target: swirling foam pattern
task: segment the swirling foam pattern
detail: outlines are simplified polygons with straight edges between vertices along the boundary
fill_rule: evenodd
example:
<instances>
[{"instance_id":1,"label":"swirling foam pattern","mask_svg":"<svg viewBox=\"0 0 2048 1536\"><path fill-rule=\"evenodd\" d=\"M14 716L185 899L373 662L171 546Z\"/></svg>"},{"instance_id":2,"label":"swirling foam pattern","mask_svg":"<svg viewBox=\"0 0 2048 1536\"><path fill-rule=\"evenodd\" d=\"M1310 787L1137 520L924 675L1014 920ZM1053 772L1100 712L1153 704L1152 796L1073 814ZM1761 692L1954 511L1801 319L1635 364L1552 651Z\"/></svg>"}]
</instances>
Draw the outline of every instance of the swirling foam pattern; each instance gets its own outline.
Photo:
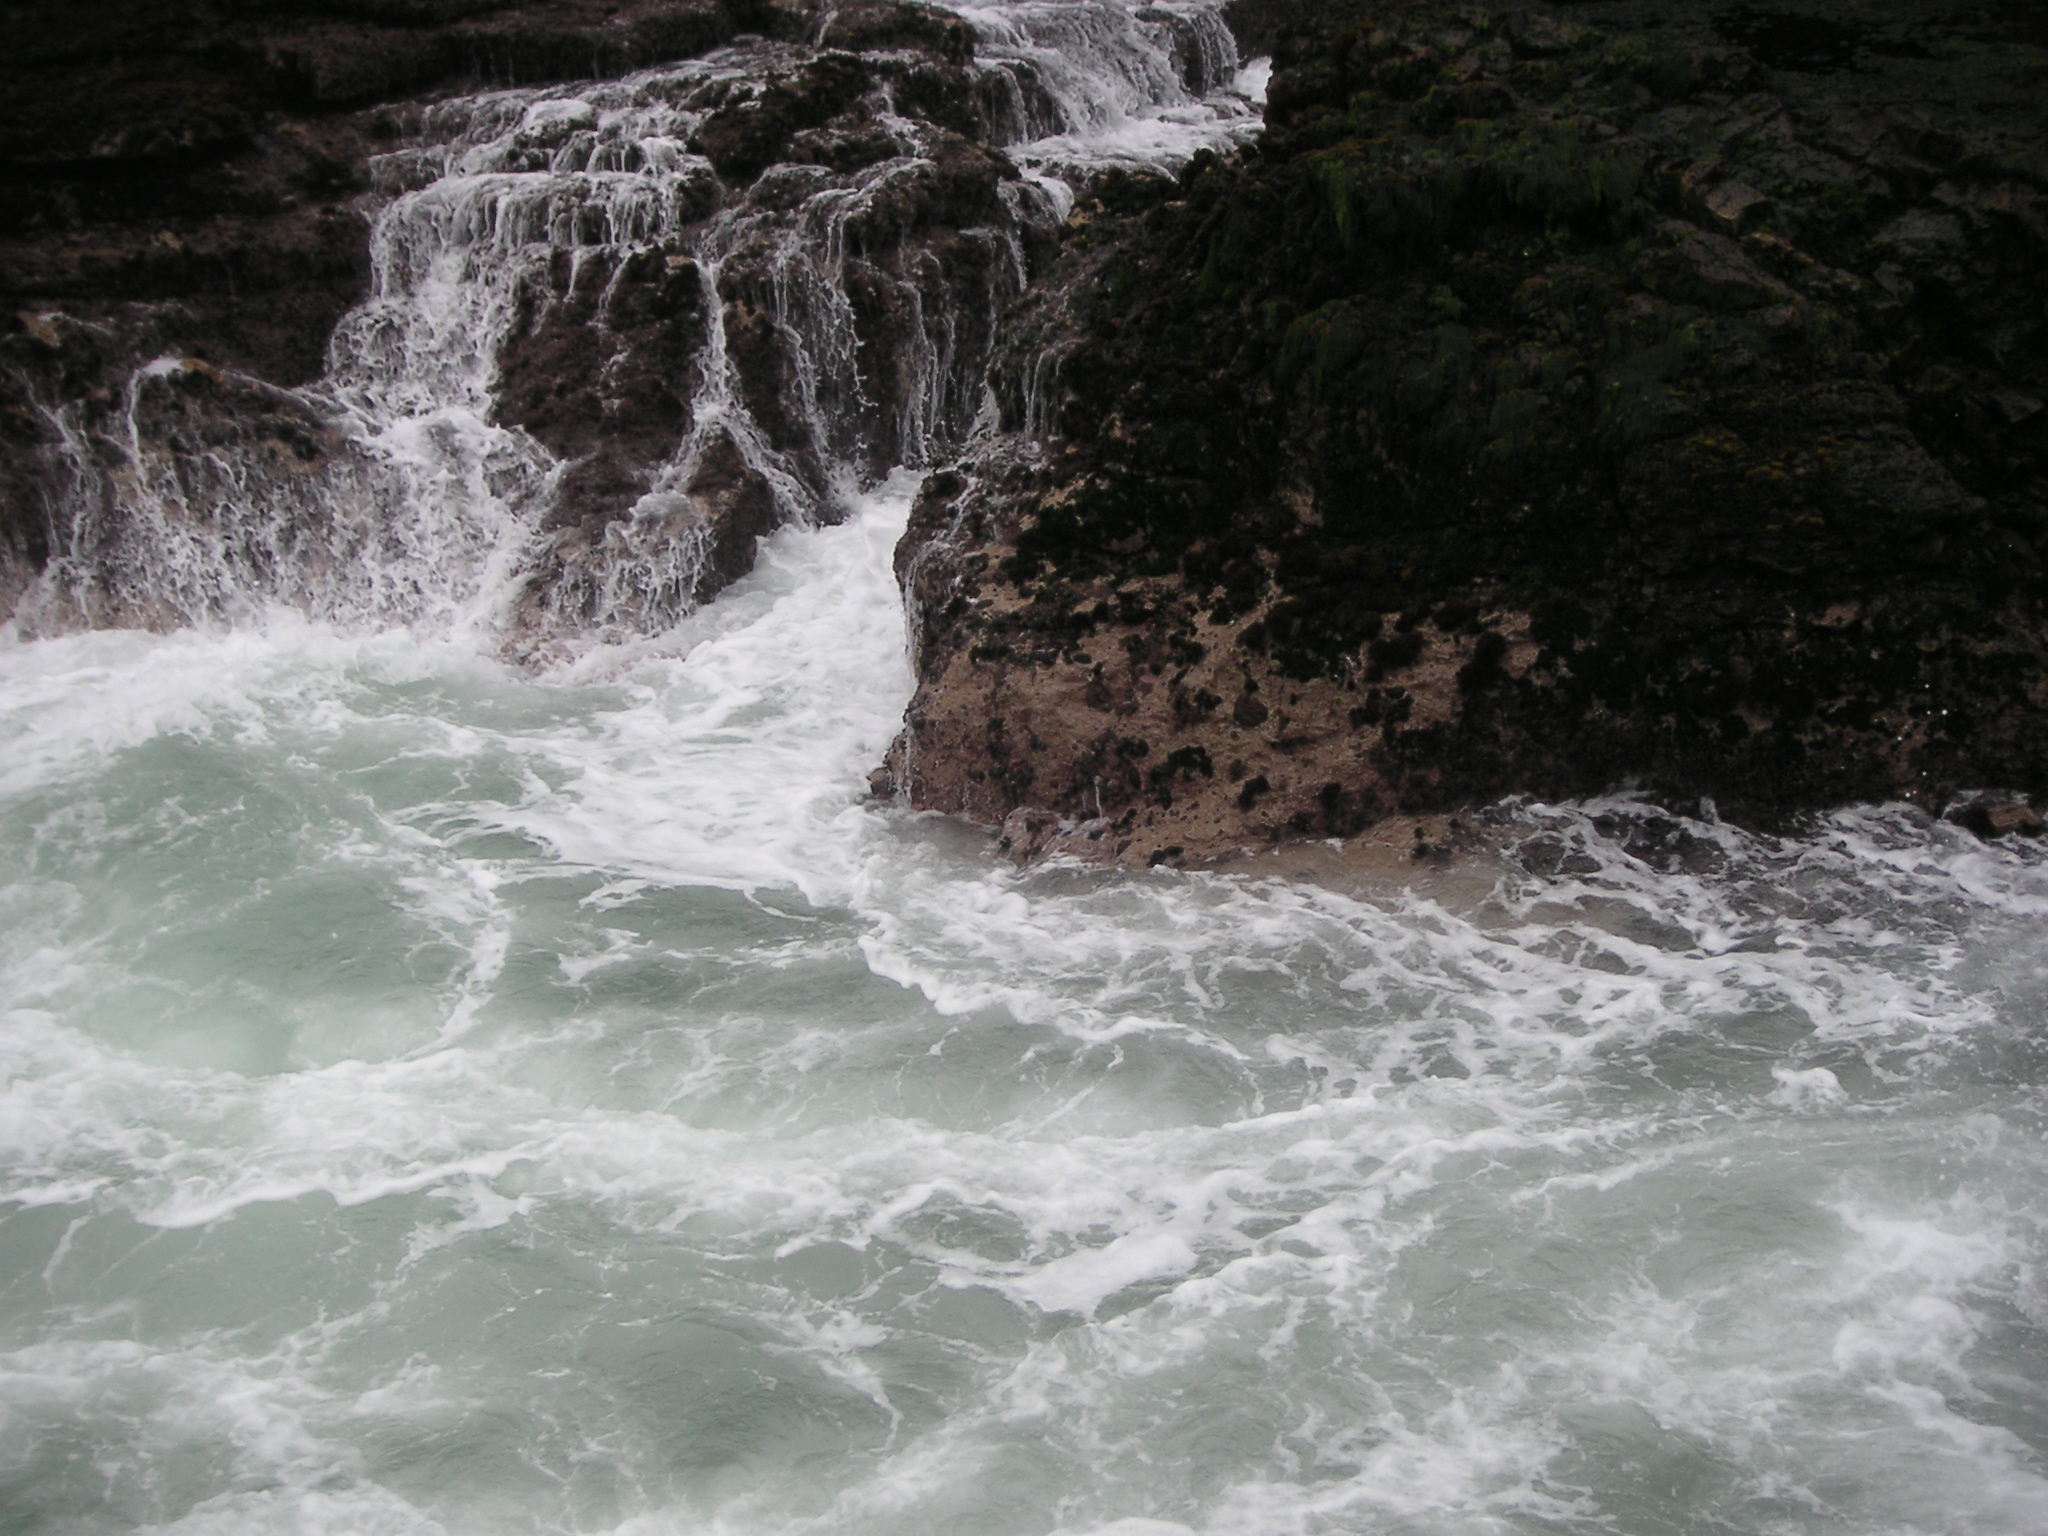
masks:
<instances>
[{"instance_id":1,"label":"swirling foam pattern","mask_svg":"<svg viewBox=\"0 0 2048 1536\"><path fill-rule=\"evenodd\" d=\"M20 1531L839 1533L2035 1532L2048 1527L2042 1103L2048 867L1895 808L1846 812L1789 841L1699 823L1693 872L1655 871L1599 829L1605 806L1511 808L1504 829L1572 852L1547 880L1504 858L1479 878L1310 884L1244 876L1009 868L972 832L860 803L910 685L887 558L910 488L899 480L844 526L778 534L754 576L674 632L535 681L418 634L348 635L285 616L232 634L96 634L0 647L0 1060L0 1512Z\"/></svg>"}]
</instances>

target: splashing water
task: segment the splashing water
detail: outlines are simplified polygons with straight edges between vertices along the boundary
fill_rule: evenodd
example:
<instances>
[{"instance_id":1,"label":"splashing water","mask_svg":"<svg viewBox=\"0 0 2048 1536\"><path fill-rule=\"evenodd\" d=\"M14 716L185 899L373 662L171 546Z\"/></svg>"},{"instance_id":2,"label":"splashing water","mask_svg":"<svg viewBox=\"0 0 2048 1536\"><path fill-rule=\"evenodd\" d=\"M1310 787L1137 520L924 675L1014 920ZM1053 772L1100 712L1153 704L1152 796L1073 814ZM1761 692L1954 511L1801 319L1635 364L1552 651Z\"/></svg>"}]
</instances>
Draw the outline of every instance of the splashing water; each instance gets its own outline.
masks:
<instances>
[{"instance_id":1,"label":"splashing water","mask_svg":"<svg viewBox=\"0 0 2048 1536\"><path fill-rule=\"evenodd\" d=\"M778 534L757 573L661 642L593 655L579 674L539 682L403 634L344 636L288 617L231 635L99 633L0 649L6 988L0 1506L21 1530L334 1531L2034 1531L2043 1525L2041 1029L2048 866L1897 810L1845 812L1793 842L1694 823L1696 870L1653 870L1600 828L1610 807L1519 808L1509 830L1571 851L1547 880L1505 861L1478 882L1385 886L993 866L978 834L858 802L909 686L888 560L910 487L900 480L842 527Z\"/></svg>"},{"instance_id":2,"label":"splashing water","mask_svg":"<svg viewBox=\"0 0 2048 1536\"><path fill-rule=\"evenodd\" d=\"M1631 802L1500 808L1501 855L1398 879L1010 869L971 830L861 802L911 687L889 559L916 477L906 472L768 540L755 573L657 635L593 647L544 678L508 670L454 617L483 579L418 581L442 605L407 629L262 606L271 588L244 585L241 628L0 640L0 1526L25 1532L870 1533L2031 1533L2048 1527L2043 1066L2048 859L1885 807L1842 812L1789 839L1688 821L1681 858L1630 841ZM1102 115L1018 120L1019 153L1051 186L1080 134L1164 143L1191 99L1236 63L1155 14L1038 5L972 13L983 59L1087 59L1090 38L1151 38L1153 75L1082 71ZM366 433L476 434L489 386L463 350L495 302L483 284L463 324L398 349L442 367L384 368L372 343L421 319L372 304L336 347ZM449 104L449 145L585 122L564 90ZM408 483L421 528L486 480L468 468Z\"/></svg>"}]
</instances>

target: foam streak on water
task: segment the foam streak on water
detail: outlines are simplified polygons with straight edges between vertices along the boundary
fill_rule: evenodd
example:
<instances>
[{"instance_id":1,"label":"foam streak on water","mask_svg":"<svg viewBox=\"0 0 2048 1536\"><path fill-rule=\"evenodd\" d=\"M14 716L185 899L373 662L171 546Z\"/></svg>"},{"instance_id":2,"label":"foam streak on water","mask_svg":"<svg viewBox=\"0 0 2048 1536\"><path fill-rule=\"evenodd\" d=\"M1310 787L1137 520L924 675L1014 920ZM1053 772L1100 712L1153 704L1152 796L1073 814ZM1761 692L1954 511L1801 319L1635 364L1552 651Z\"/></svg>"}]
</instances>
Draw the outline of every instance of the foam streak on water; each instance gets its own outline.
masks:
<instances>
[{"instance_id":1,"label":"foam streak on water","mask_svg":"<svg viewBox=\"0 0 2048 1536\"><path fill-rule=\"evenodd\" d=\"M2047 1527L2042 1069L2045 861L1889 810L1849 811L1786 843L1696 823L1692 872L1653 870L1600 828L1615 805L1513 810L1510 829L1575 854L1548 880L1516 868L1342 888L1241 877L1008 869L977 835L859 801L909 687L887 558L910 488L899 480L843 527L779 534L758 573L670 636L538 682L413 635L346 636L287 617L231 635L94 634L0 648L0 955L7 1011L0 1047L0 1511L17 1531L594 1532L2031 1532Z\"/></svg>"}]
</instances>

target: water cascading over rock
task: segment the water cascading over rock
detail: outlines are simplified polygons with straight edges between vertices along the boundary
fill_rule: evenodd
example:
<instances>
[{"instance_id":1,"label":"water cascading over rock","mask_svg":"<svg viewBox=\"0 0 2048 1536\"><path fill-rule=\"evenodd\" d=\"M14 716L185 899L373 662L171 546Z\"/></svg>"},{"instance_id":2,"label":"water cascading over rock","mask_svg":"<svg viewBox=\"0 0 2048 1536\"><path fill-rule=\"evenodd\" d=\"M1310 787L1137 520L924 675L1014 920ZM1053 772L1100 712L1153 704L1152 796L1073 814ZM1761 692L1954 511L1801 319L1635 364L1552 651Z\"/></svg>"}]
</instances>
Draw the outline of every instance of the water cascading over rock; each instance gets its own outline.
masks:
<instances>
[{"instance_id":1,"label":"water cascading over rock","mask_svg":"<svg viewBox=\"0 0 2048 1536\"><path fill-rule=\"evenodd\" d=\"M658 632L751 567L756 539L781 524L836 521L851 496L898 465L929 466L957 452L989 405L986 373L998 311L1024 288L1073 198L1064 181L1106 163L1167 164L1257 126L1250 103L1224 93L1239 61L1216 11L1093 3L939 11L897 4L779 13L778 34L614 80L491 92L365 113L357 208L370 214L368 295L334 327L322 376L295 389L167 347L161 306L79 315L57 308L27 312L5 344L15 454L7 491L14 556L1 592L25 634L79 627L229 622L278 602L331 622L469 627L510 656L544 661L571 638Z\"/></svg>"}]
</instances>

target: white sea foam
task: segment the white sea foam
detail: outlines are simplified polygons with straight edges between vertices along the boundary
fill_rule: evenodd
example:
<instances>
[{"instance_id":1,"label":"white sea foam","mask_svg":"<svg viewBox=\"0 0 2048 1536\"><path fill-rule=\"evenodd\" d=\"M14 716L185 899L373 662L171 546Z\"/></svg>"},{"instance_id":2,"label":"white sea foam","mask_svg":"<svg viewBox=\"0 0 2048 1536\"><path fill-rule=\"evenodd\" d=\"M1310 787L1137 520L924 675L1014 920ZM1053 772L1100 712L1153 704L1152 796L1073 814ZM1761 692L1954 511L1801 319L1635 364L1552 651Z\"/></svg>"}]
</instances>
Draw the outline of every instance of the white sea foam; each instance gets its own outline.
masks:
<instances>
[{"instance_id":1,"label":"white sea foam","mask_svg":"<svg viewBox=\"0 0 2048 1536\"><path fill-rule=\"evenodd\" d=\"M1015 1528L1093 1530L1146 1519L1201 1532L1521 1528L1709 1507L1730 1524L2030 1531L2043 1517L2033 1400L2005 1361L2037 1328L2042 1153L2028 1094L2008 1086L2041 1014L2043 861L1890 811L1845 812L1795 841L1698 824L1727 862L1712 876L1652 871L1595 824L1629 803L1520 808L1512 824L1586 852L1588 874L1504 879L1485 899L1220 876L1010 869L972 836L859 799L909 683L886 569L905 486L839 528L778 534L754 577L675 631L538 682L404 636L345 637L289 617L231 635L85 636L0 649L9 739L4 1149L16 1283L1 1447L63 1431L101 1437L157 1493L148 1520L180 1530L499 1529L511 1506L470 1480L517 1444L543 1526L648 1530L939 1530L1012 1509ZM559 1352L561 1327L638 1337L676 1372L787 1382L789 1411L763 1416L733 1397L690 1433L739 1435L757 1460L711 1471L617 1415L669 1376ZM538 1261L635 1279L514 1287L488 1349L445 1336L448 1305ZM368 909L397 965L351 989L368 929L331 942L301 918ZM388 1447L427 1424L449 1449L446 1476L421 1484ZM560 1382L557 1407L484 1433L530 1379ZM818 1472L757 1478L737 1468L823 1453ZM103 1338L108 1305L144 1329L118 1348ZM242 1266L240 1302L208 1295L222 1264ZM686 1317L646 1307L647 1286L693 1299ZM713 1348L692 1331L706 1315L743 1342Z\"/></svg>"}]
</instances>

